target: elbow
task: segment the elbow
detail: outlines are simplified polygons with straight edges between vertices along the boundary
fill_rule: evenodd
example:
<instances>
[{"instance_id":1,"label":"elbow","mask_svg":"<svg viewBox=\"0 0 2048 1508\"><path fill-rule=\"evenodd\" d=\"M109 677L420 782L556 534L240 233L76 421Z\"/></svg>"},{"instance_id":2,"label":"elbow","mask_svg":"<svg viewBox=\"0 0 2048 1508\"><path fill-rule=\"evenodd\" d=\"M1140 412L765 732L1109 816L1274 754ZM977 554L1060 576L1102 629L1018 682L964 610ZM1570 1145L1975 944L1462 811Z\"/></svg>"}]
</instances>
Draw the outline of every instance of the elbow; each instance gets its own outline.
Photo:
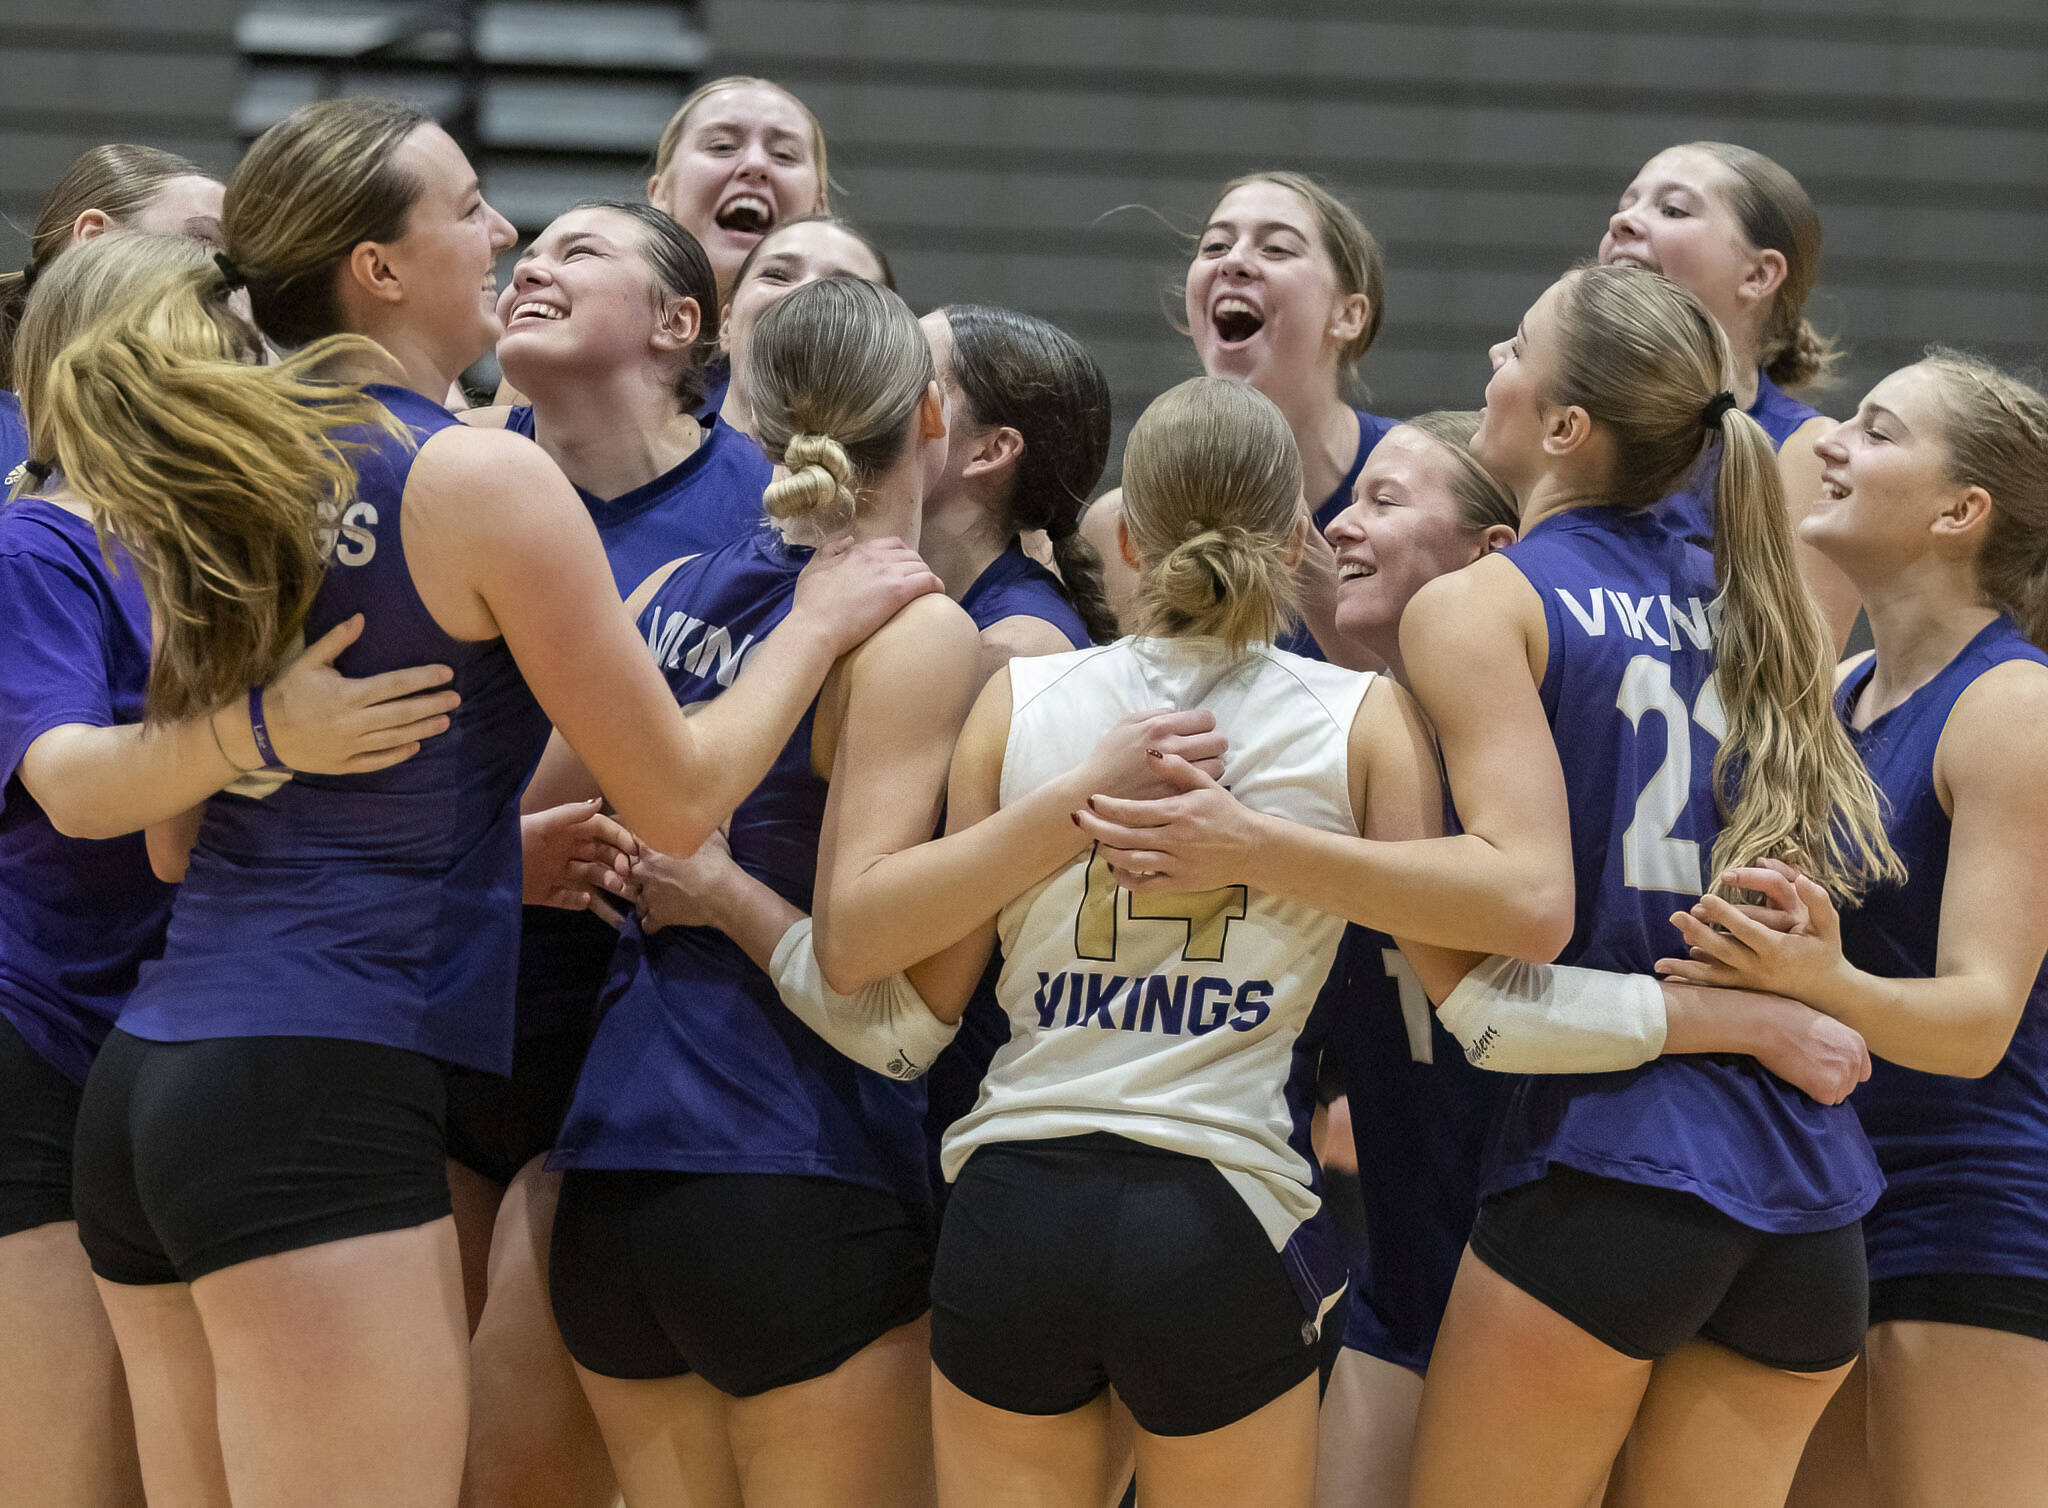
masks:
<instances>
[{"instance_id":1,"label":"elbow","mask_svg":"<svg viewBox=\"0 0 2048 1508\"><path fill-rule=\"evenodd\" d=\"M1569 944L1576 929L1576 902L1570 886L1556 887L1539 884L1529 887L1516 907L1510 922L1516 946L1494 949L1539 965L1554 962Z\"/></svg>"},{"instance_id":2,"label":"elbow","mask_svg":"<svg viewBox=\"0 0 2048 1508\"><path fill-rule=\"evenodd\" d=\"M821 917L814 918L813 947L821 975L828 988L840 995L851 996L894 971L881 965L871 949L863 949L854 940L866 929L832 924Z\"/></svg>"},{"instance_id":3,"label":"elbow","mask_svg":"<svg viewBox=\"0 0 2048 1508\"><path fill-rule=\"evenodd\" d=\"M123 826L110 819L111 815L105 808L88 803L60 802L43 803L42 808L55 830L67 838L100 841L121 837L134 830L133 826Z\"/></svg>"}]
</instances>

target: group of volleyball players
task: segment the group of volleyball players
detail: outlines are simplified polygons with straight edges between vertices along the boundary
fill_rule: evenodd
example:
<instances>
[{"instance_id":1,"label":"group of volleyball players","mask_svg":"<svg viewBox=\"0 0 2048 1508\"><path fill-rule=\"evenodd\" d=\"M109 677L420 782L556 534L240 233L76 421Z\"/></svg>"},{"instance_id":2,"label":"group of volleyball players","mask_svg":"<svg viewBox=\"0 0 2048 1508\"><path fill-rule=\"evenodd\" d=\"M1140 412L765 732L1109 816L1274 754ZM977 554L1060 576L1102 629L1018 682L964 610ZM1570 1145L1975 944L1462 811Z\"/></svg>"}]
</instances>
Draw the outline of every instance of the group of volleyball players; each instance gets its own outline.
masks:
<instances>
[{"instance_id":1,"label":"group of volleyball players","mask_svg":"<svg viewBox=\"0 0 2048 1508\"><path fill-rule=\"evenodd\" d=\"M1658 153L1472 379L1477 411L1376 417L1347 397L1387 314L1380 249L1354 209L1302 174L1260 170L1221 186L1192 248L1184 312L1201 371L1138 415L1108 495L1109 388L1088 350L1042 318L991 306L905 307L882 248L834 214L820 123L777 85L734 77L698 89L663 132L644 201L577 204L519 250L456 143L418 110L371 98L310 104L258 138L227 183L145 146L89 151L48 197L22 274L0 285L0 854L0 1504L645 1508L1117 1503L1286 1506L1935 1505L2048 1502L2048 791L2048 399L2022 379L1945 349L1886 377L1838 423L1806 404L1836 356L1801 314L1820 267L1820 220L1793 176L1753 150L1699 142ZM1344 1085L1321 1146L1358 1169L1368 1247L1352 1265L1325 1204L1314 1129L1323 1056ZM473 405L459 379L494 346L506 390ZM1835 665L1860 608L1876 651Z\"/></svg>"}]
</instances>

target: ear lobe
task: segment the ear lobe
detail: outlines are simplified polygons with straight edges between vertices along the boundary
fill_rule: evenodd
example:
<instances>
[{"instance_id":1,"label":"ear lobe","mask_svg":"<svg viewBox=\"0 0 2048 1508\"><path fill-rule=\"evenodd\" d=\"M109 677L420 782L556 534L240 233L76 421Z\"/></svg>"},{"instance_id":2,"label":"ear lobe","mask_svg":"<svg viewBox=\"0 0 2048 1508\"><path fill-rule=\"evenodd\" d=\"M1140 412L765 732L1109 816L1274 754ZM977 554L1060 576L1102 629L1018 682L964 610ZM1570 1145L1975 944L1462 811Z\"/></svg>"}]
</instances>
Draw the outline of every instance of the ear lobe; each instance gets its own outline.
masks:
<instances>
[{"instance_id":1,"label":"ear lobe","mask_svg":"<svg viewBox=\"0 0 2048 1508\"><path fill-rule=\"evenodd\" d=\"M661 180L659 173L649 176L646 185L646 197L649 204L657 208L661 208L658 196L658 191Z\"/></svg>"},{"instance_id":2,"label":"ear lobe","mask_svg":"<svg viewBox=\"0 0 2048 1508\"><path fill-rule=\"evenodd\" d=\"M982 441L976 454L961 471L964 478L990 475L1011 466L1021 459L1025 449L1025 442L1019 430L1009 426L998 426L990 431Z\"/></svg>"},{"instance_id":3,"label":"ear lobe","mask_svg":"<svg viewBox=\"0 0 2048 1508\"><path fill-rule=\"evenodd\" d=\"M1347 295L1341 302L1337 316L1333 319L1331 329L1333 337L1347 345L1358 337L1368 326L1372 309L1371 301L1363 293Z\"/></svg>"},{"instance_id":4,"label":"ear lobe","mask_svg":"<svg viewBox=\"0 0 2048 1508\"><path fill-rule=\"evenodd\" d=\"M1783 284L1789 269L1783 253L1774 249L1765 249L1757 254L1756 260L1741 286L1742 295L1755 303L1770 299Z\"/></svg>"},{"instance_id":5,"label":"ear lobe","mask_svg":"<svg viewBox=\"0 0 2048 1508\"><path fill-rule=\"evenodd\" d=\"M1972 485L1954 496L1935 517L1933 526L1936 533L1959 537L1973 532L1988 525L1993 509L1993 501L1984 487Z\"/></svg>"},{"instance_id":6,"label":"ear lobe","mask_svg":"<svg viewBox=\"0 0 2048 1508\"><path fill-rule=\"evenodd\" d=\"M1578 451L1591 436L1592 422L1589 413L1580 406L1570 405L1555 410L1546 428L1543 440L1543 447L1546 453L1555 456L1566 456Z\"/></svg>"},{"instance_id":7,"label":"ear lobe","mask_svg":"<svg viewBox=\"0 0 2048 1508\"><path fill-rule=\"evenodd\" d=\"M945 407L942 393L936 381L931 381L919 403L919 438L928 441L944 439L948 432Z\"/></svg>"},{"instance_id":8,"label":"ear lobe","mask_svg":"<svg viewBox=\"0 0 2048 1508\"><path fill-rule=\"evenodd\" d=\"M378 243L362 242L352 248L344 264L344 277L366 295L381 302L396 303L402 300L404 293L402 280Z\"/></svg>"},{"instance_id":9,"label":"ear lobe","mask_svg":"<svg viewBox=\"0 0 2048 1508\"><path fill-rule=\"evenodd\" d=\"M686 349L696 342L702 326L701 310L695 298L679 298L669 304L656 331L656 343L671 349Z\"/></svg>"},{"instance_id":10,"label":"ear lobe","mask_svg":"<svg viewBox=\"0 0 2048 1508\"><path fill-rule=\"evenodd\" d=\"M97 237L114 228L114 221L104 211L96 208L90 208L80 212L73 223L70 239L72 244L81 244Z\"/></svg>"},{"instance_id":11,"label":"ear lobe","mask_svg":"<svg viewBox=\"0 0 2048 1508\"><path fill-rule=\"evenodd\" d=\"M1116 519L1116 540L1119 552L1125 564L1134 572L1142 571L1142 562L1131 538L1127 524L1119 506Z\"/></svg>"}]
</instances>

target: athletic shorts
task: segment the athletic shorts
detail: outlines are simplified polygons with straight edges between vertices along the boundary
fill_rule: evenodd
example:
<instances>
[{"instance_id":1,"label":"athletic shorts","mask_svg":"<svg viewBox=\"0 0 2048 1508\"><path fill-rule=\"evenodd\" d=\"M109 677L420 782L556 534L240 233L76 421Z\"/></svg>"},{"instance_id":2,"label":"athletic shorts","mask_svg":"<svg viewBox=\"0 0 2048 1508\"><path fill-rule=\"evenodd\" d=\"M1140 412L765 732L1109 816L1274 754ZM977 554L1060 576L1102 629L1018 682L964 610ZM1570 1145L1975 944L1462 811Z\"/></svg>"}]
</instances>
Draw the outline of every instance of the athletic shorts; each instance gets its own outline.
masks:
<instances>
[{"instance_id":1,"label":"athletic shorts","mask_svg":"<svg viewBox=\"0 0 2048 1508\"><path fill-rule=\"evenodd\" d=\"M592 1024L586 1023L517 1039L509 1078L451 1065L446 1067L447 1089L446 1139L448 1157L504 1187L528 1161L550 1150L555 1143L592 1038Z\"/></svg>"},{"instance_id":2,"label":"athletic shorts","mask_svg":"<svg viewBox=\"0 0 2048 1508\"><path fill-rule=\"evenodd\" d=\"M1543 1178L1484 1200L1470 1238L1471 1250L1487 1266L1611 1348L1638 1359L1654 1361L1701 1335L1763 1365L1794 1372L1825 1372L1846 1364L1860 1352L1867 1320L1868 1283L1860 1221L1814 1234L1772 1234L1750 1228L1689 1193L1605 1178L1555 1164Z\"/></svg>"},{"instance_id":3,"label":"athletic shorts","mask_svg":"<svg viewBox=\"0 0 2048 1508\"><path fill-rule=\"evenodd\" d=\"M1894 1321L1921 1321L1972 1326L2003 1331L2048 1342L2048 1280L2025 1276L1977 1274L1929 1274L1873 1281L1870 1286L1870 1325Z\"/></svg>"},{"instance_id":4,"label":"athletic shorts","mask_svg":"<svg viewBox=\"0 0 2048 1508\"><path fill-rule=\"evenodd\" d=\"M109 1281L136 1285L187 1282L250 1259L427 1223L450 1214L443 1130L445 1092L441 1064L421 1054L380 1044L316 1037L227 1038L168 1043L135 1038L116 1029L104 1045L87 1082L78 1120L74 1192L81 1239L96 1274Z\"/></svg>"},{"instance_id":5,"label":"athletic shorts","mask_svg":"<svg viewBox=\"0 0 2048 1508\"><path fill-rule=\"evenodd\" d=\"M933 1359L948 1381L982 1403L1021 1414L1054 1415L1078 1409L1112 1385L1143 1429L1163 1437L1203 1434L1243 1419L1317 1373L1319 1338L1263 1228L1212 1163L1102 1133L1076 1137L995 1144L975 1150L961 1171L948 1204L933 1281Z\"/></svg>"},{"instance_id":6,"label":"athletic shorts","mask_svg":"<svg viewBox=\"0 0 2048 1508\"><path fill-rule=\"evenodd\" d=\"M828 1374L877 1339L930 1309L931 1216L886 1193L834 1179L801 1175L574 1170L566 1172L552 1236L550 1287L557 1327L573 1359L593 1373L627 1380L699 1375L729 1397L747 1397Z\"/></svg>"},{"instance_id":7,"label":"athletic shorts","mask_svg":"<svg viewBox=\"0 0 2048 1508\"><path fill-rule=\"evenodd\" d=\"M0 1016L0 1238L46 1224L72 1220L72 1145L81 1089L31 1049L10 1022Z\"/></svg>"}]
</instances>

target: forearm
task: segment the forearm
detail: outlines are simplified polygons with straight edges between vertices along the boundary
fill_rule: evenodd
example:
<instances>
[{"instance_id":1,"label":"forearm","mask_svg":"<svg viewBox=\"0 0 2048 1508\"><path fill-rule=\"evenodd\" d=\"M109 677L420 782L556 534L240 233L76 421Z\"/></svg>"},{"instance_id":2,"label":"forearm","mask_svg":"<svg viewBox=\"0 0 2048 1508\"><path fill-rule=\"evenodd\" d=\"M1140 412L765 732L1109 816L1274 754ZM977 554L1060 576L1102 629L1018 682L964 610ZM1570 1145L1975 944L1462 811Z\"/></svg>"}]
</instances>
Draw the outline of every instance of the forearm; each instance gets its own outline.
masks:
<instances>
[{"instance_id":1,"label":"forearm","mask_svg":"<svg viewBox=\"0 0 2048 1508\"><path fill-rule=\"evenodd\" d=\"M700 897L710 923L734 942L757 967L774 977L774 954L790 929L805 919L806 913L757 879L734 865L728 878Z\"/></svg>"},{"instance_id":2,"label":"forearm","mask_svg":"<svg viewBox=\"0 0 2048 1508\"><path fill-rule=\"evenodd\" d=\"M820 904L815 944L826 975L835 989L850 990L911 966L954 946L1088 845L1070 818L1088 792L1071 776L1049 784L962 831L874 860L860 873L833 885L829 904Z\"/></svg>"},{"instance_id":3,"label":"forearm","mask_svg":"<svg viewBox=\"0 0 2048 1508\"><path fill-rule=\"evenodd\" d=\"M1764 1058L1786 1040L1788 1032L1811 1007L1769 993L1697 985L1669 979L1660 982L1666 1022L1665 1054L1735 1053Z\"/></svg>"},{"instance_id":4,"label":"forearm","mask_svg":"<svg viewBox=\"0 0 2048 1508\"><path fill-rule=\"evenodd\" d=\"M132 724L102 727L71 725L54 730L38 739L23 762L24 782L59 831L76 838L105 839L135 832L176 817L202 803L246 770L261 765L245 718L219 712L220 743L204 715L165 725Z\"/></svg>"},{"instance_id":5,"label":"forearm","mask_svg":"<svg viewBox=\"0 0 2048 1508\"><path fill-rule=\"evenodd\" d=\"M1922 1072L1970 1078L1987 1075L2004 1056L2024 1005L2024 994L2017 999L1994 979L1971 975L1894 979L1876 976L1844 963L1806 1003L1861 1033L1872 1055Z\"/></svg>"},{"instance_id":6,"label":"forearm","mask_svg":"<svg viewBox=\"0 0 2048 1508\"><path fill-rule=\"evenodd\" d=\"M1245 858L1245 878L1255 888L1293 899L1361 925L1430 946L1544 961L1555 957L1569 939L1572 908L1569 878L1534 872L1479 837L1467 835L1387 843L1317 830L1276 817L1257 815Z\"/></svg>"}]
</instances>

